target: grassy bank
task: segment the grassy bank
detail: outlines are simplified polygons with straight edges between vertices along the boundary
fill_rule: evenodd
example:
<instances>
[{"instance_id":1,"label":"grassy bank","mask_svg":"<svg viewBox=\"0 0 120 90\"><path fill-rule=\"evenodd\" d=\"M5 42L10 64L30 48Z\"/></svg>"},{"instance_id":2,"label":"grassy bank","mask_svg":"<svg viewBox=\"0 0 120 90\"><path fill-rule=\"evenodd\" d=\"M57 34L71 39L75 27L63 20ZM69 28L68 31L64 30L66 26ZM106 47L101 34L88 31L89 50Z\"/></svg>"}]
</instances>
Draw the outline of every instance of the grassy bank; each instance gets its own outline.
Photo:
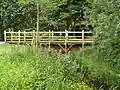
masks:
<instances>
[{"instance_id":1,"label":"grassy bank","mask_svg":"<svg viewBox=\"0 0 120 90\"><path fill-rule=\"evenodd\" d=\"M76 78L73 74L74 71L76 70L77 66L75 67L74 63L71 61L73 61L70 55L65 56L58 53L52 52L42 51L41 49L37 50L40 52L36 53L34 52L31 46L12 45L7 44L3 45L0 45L0 51L1 49L0 58L0 89L3 90L94 90L86 84L83 79L76 79Z\"/></svg>"}]
</instances>

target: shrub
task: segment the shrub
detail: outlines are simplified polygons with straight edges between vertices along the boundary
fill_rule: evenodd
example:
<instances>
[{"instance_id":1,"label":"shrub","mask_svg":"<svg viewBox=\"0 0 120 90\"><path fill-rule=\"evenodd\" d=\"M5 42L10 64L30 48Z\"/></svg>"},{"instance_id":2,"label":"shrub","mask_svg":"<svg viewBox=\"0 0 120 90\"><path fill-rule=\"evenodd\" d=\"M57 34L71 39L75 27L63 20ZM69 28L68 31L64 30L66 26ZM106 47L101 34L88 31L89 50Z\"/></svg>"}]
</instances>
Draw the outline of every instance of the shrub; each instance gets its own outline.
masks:
<instances>
[{"instance_id":1,"label":"shrub","mask_svg":"<svg viewBox=\"0 0 120 90\"><path fill-rule=\"evenodd\" d=\"M112 67L113 66L117 66L120 67L120 43L119 45L120 41L120 14L117 13L120 13L119 6L119 2L114 0L88 0L88 4L89 3L87 8L89 15L87 15L89 19L90 22L94 28L94 33L95 31L94 35L96 35L96 43L100 53L104 56L105 59L106 57L105 61L111 62Z\"/></svg>"},{"instance_id":2,"label":"shrub","mask_svg":"<svg viewBox=\"0 0 120 90\"><path fill-rule=\"evenodd\" d=\"M84 78L87 78L89 84L93 83L93 85L97 87L98 90L100 87L106 89L104 90L108 89L107 90L112 87L113 88L115 88L116 86L117 90L119 90L120 86L120 79L119 72L120 74L119 67L116 66L116 67L111 66L111 63L104 59L107 59L103 57L105 56L101 56L103 55L94 47L88 47L90 48L81 49L80 51L73 53L74 60L75 58L76 60L76 61L79 65L81 70L82 68L84 72L86 72L84 76ZM74 55L75 54L77 55Z\"/></svg>"}]
</instances>

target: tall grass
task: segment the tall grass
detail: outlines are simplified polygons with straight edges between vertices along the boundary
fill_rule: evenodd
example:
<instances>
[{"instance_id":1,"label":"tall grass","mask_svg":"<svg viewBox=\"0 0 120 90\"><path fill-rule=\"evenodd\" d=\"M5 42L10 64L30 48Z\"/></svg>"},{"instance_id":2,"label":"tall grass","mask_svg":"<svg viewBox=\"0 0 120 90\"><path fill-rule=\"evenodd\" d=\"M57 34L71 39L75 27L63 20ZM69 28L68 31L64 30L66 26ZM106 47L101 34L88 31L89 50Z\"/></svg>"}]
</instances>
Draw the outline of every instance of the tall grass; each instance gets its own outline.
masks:
<instances>
[{"instance_id":1,"label":"tall grass","mask_svg":"<svg viewBox=\"0 0 120 90\"><path fill-rule=\"evenodd\" d=\"M65 56L61 54L53 52L46 52L48 51L44 49L44 51L41 49L37 50L40 51L36 53L31 46L27 45L27 46L16 45L12 45L8 48L9 50L3 53L2 54L0 57L0 90L93 90L92 88L87 85L84 81L85 80L77 80L77 77L76 79L74 74L73 74L76 69L77 68L73 62L72 57L71 59L70 54Z\"/></svg>"},{"instance_id":2,"label":"tall grass","mask_svg":"<svg viewBox=\"0 0 120 90\"><path fill-rule=\"evenodd\" d=\"M98 48L97 50L97 48L93 46L94 47L88 47L80 50L76 52L72 53L72 54L71 58L72 56L75 60L76 58L76 63L80 65L79 66L80 70L84 70L82 71L86 73L84 73L84 78L86 78L87 79L89 84L93 83L92 84L98 89L111 90L120 90L120 68L117 66L113 66L110 64L112 63L107 60L106 59L101 52L100 53Z\"/></svg>"}]
</instances>

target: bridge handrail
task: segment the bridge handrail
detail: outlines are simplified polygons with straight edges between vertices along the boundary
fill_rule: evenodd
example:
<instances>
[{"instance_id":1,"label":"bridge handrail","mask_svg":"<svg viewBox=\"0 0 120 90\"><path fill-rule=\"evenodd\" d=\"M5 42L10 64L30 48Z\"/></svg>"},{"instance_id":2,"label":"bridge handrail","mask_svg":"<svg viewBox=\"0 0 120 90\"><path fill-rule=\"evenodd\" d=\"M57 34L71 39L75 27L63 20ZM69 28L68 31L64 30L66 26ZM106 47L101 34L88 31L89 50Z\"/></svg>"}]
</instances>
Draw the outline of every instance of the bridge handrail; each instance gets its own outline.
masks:
<instances>
[{"instance_id":1,"label":"bridge handrail","mask_svg":"<svg viewBox=\"0 0 120 90\"><path fill-rule=\"evenodd\" d=\"M46 41L49 43L54 42L58 42L56 41L61 42L59 41L63 42L64 41L66 45L67 43L68 42L74 42L72 43L77 42L81 42L84 46L84 42L86 41L91 42L89 41L93 41L92 38L89 37L93 37L90 35L94 32L90 31L83 31L85 30L79 31L50 31L50 29L47 33L47 31L42 31L44 32L40 31L39 33L39 37L38 37L41 42L43 41L47 42ZM32 38L36 38L37 36L37 32L34 30L29 32L25 31L21 31L19 30L18 32L8 31L4 31L4 38L5 42L11 42L18 41L19 43L22 42L28 42L28 41L30 42L34 39Z\"/></svg>"}]
</instances>

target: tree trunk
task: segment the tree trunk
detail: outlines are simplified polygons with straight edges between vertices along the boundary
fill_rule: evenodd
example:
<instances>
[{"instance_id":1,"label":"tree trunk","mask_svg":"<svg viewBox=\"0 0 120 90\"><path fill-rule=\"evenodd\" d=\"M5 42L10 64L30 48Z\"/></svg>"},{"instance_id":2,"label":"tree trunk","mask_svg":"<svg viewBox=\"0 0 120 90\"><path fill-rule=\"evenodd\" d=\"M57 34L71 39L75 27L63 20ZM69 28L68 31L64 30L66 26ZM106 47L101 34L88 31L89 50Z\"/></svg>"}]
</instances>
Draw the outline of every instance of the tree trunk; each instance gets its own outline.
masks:
<instances>
[{"instance_id":1,"label":"tree trunk","mask_svg":"<svg viewBox=\"0 0 120 90\"><path fill-rule=\"evenodd\" d=\"M0 41L4 41L4 36L3 31L0 30Z\"/></svg>"},{"instance_id":2,"label":"tree trunk","mask_svg":"<svg viewBox=\"0 0 120 90\"><path fill-rule=\"evenodd\" d=\"M39 0L37 0L37 31L36 36L37 34L36 41L36 46L38 49L38 43L39 43L38 39L39 35Z\"/></svg>"},{"instance_id":3,"label":"tree trunk","mask_svg":"<svg viewBox=\"0 0 120 90\"><path fill-rule=\"evenodd\" d=\"M2 26L0 22L0 41L4 41L4 31L2 30Z\"/></svg>"}]
</instances>

